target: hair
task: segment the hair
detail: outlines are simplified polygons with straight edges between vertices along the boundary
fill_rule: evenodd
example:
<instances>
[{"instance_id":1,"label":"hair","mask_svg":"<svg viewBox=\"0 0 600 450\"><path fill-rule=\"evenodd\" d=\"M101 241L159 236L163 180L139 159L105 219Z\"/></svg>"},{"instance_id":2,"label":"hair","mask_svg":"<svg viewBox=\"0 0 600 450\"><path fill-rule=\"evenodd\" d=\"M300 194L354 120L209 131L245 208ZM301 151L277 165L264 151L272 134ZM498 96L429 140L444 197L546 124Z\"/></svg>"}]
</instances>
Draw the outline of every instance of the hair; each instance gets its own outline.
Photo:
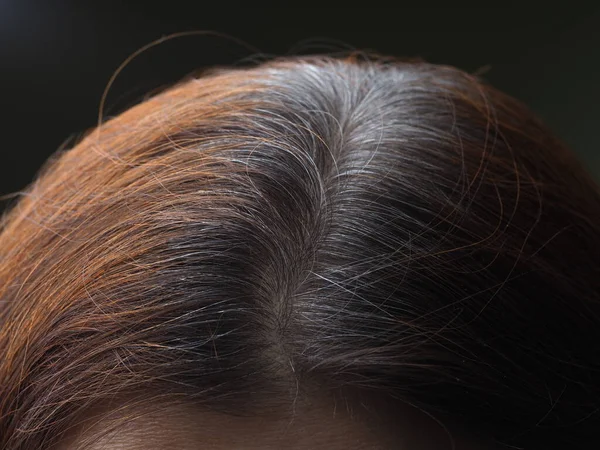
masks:
<instances>
[{"instance_id":1,"label":"hair","mask_svg":"<svg viewBox=\"0 0 600 450\"><path fill-rule=\"evenodd\" d=\"M600 440L600 190L573 155L523 104L459 69L422 62L322 57L280 59L250 68L221 70L178 84L102 124L73 147L56 155L3 219L0 239L0 448L6 450L47 448L65 437L87 410L117 398L148 404L175 399L232 414L258 414L266 408L289 405L315 388L342 393L362 392L390 403L402 402L503 444L529 449L586 448Z\"/></svg>"}]
</instances>

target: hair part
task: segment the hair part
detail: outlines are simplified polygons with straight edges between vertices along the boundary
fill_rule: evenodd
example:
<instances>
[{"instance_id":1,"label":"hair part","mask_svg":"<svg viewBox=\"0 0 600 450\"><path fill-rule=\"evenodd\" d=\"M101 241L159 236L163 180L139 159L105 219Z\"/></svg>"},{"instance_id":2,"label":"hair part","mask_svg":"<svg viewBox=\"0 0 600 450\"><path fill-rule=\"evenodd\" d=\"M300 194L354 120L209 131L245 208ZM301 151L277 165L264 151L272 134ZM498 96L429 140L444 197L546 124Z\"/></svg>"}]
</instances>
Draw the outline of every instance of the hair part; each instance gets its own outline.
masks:
<instances>
[{"instance_id":1,"label":"hair part","mask_svg":"<svg viewBox=\"0 0 600 450\"><path fill-rule=\"evenodd\" d=\"M248 69L223 71L173 87L114 118L53 159L1 223L0 252L0 448L8 450L43 448L60 440L94 405L126 396L145 402L190 402L229 414L252 415L276 408L284 410L319 391L358 392L411 405L435 417L503 443L522 448L580 448L599 436L600 352L600 197L597 186L572 155L522 104L458 69L428 64L316 57L278 60Z\"/></svg>"}]
</instances>

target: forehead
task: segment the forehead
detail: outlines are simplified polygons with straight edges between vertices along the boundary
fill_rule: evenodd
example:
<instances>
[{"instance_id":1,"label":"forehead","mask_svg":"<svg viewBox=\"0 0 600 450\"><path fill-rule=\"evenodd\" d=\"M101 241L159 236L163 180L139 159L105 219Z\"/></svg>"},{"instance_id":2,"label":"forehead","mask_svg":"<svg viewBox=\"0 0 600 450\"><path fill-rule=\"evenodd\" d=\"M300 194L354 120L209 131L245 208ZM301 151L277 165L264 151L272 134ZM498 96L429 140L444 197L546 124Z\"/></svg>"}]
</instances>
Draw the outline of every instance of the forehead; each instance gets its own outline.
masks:
<instances>
[{"instance_id":1,"label":"forehead","mask_svg":"<svg viewBox=\"0 0 600 450\"><path fill-rule=\"evenodd\" d=\"M489 445L466 440L435 419L408 407L395 408L395 413L370 410L349 410L346 405L320 401L304 405L288 413L248 417L228 415L193 406L180 405L161 408L152 411L144 410L101 413L90 421L91 425L80 429L69 441L60 446L57 450L161 450L165 449L190 450L389 450L473 450L492 449Z\"/></svg>"},{"instance_id":2,"label":"forehead","mask_svg":"<svg viewBox=\"0 0 600 450\"><path fill-rule=\"evenodd\" d=\"M167 448L182 450L229 450L233 449L256 450L284 449L297 450L319 449L337 450L386 449L384 439L366 425L346 412L335 411L319 405L312 410L294 414L264 417L238 417L191 407L180 406L161 409L154 411L117 414L110 413L98 415L91 426L81 428L70 442L64 443L60 450L142 450L161 450Z\"/></svg>"}]
</instances>

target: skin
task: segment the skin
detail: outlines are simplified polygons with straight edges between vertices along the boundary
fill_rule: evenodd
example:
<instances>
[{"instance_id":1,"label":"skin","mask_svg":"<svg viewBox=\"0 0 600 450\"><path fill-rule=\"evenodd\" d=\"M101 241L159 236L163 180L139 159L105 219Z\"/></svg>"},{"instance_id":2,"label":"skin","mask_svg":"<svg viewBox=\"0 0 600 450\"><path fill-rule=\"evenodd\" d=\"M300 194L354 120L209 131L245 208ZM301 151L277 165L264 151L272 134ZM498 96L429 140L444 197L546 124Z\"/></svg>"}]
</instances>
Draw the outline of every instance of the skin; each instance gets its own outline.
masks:
<instances>
[{"instance_id":1,"label":"skin","mask_svg":"<svg viewBox=\"0 0 600 450\"><path fill-rule=\"evenodd\" d=\"M161 449L194 450L253 450L288 449L292 450L313 449L384 450L381 439L364 426L359 424L345 414L327 414L321 409L288 418L256 417L237 417L195 408L178 406L165 409L161 411L111 415L111 419L105 420L101 415L92 426L81 429L73 439L63 445L59 450L157 450ZM107 424L112 420L123 420L127 423L118 427L113 432L106 433Z\"/></svg>"},{"instance_id":2,"label":"skin","mask_svg":"<svg viewBox=\"0 0 600 450\"><path fill-rule=\"evenodd\" d=\"M292 414L280 414L271 416L238 417L189 406L172 406L151 412L145 411L121 413L97 414L91 426L81 427L68 441L64 441L57 450L232 450L390 450L472 450L491 449L488 445L475 444L451 434L437 421L409 407L396 408L392 420L372 411L352 412L334 402L312 402L301 406ZM108 432L112 420L126 423Z\"/></svg>"}]
</instances>

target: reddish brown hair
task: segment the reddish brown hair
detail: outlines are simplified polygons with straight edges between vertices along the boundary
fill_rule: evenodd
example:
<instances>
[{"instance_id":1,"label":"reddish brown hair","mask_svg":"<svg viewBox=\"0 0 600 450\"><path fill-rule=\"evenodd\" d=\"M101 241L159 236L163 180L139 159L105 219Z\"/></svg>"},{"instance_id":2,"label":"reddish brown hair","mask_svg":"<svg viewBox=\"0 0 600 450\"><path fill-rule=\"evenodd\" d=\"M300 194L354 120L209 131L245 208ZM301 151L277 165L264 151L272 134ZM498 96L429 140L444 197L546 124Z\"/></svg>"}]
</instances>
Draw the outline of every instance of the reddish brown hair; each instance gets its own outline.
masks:
<instances>
[{"instance_id":1,"label":"reddish brown hair","mask_svg":"<svg viewBox=\"0 0 600 450\"><path fill-rule=\"evenodd\" d=\"M229 413L258 414L266 408L284 407L313 385L324 389L376 393L379 397L406 402L444 421L449 420L502 443L529 448L585 448L600 443L600 195L597 187L571 154L523 105L457 69L427 64L306 58L277 61L251 69L223 71L179 85L104 123L73 148L55 157L3 221L0 243L0 449L43 449L60 440L91 408L115 398L192 402Z\"/></svg>"}]
</instances>

